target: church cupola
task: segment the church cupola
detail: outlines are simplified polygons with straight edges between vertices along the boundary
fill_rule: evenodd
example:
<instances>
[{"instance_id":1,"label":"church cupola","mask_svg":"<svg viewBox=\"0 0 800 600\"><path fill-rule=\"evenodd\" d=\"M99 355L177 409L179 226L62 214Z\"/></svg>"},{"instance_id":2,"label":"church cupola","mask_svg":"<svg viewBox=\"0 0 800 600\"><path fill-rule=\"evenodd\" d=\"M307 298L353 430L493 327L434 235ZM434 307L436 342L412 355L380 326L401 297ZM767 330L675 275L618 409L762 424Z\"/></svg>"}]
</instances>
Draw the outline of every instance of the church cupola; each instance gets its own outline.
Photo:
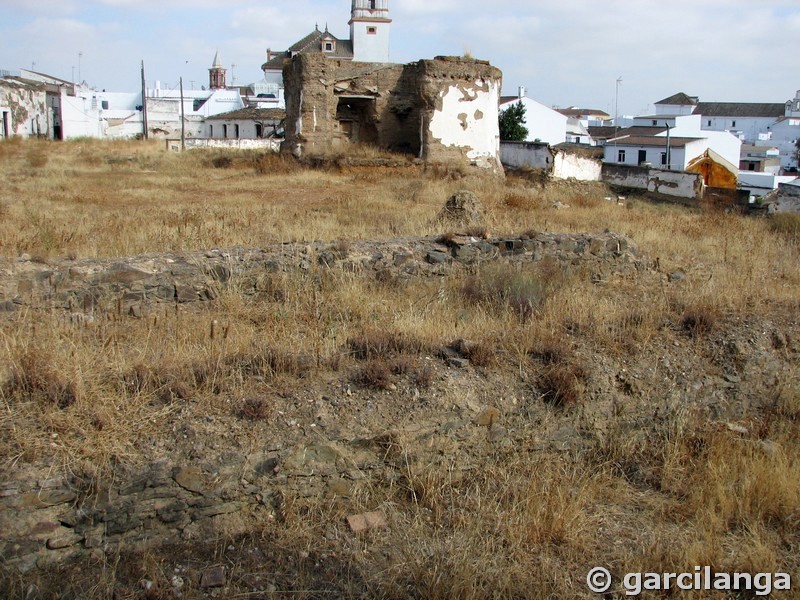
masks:
<instances>
[{"instance_id":1,"label":"church cupola","mask_svg":"<svg viewBox=\"0 0 800 600\"><path fill-rule=\"evenodd\" d=\"M219 51L217 51L214 58L212 66L209 70L209 89L213 90L226 88L226 69L223 67L219 57Z\"/></svg>"},{"instance_id":2,"label":"church cupola","mask_svg":"<svg viewBox=\"0 0 800 600\"><path fill-rule=\"evenodd\" d=\"M350 36L353 47L354 61L385 63L389 63L389 36L391 20L389 16L388 0L352 0L350 27Z\"/></svg>"}]
</instances>

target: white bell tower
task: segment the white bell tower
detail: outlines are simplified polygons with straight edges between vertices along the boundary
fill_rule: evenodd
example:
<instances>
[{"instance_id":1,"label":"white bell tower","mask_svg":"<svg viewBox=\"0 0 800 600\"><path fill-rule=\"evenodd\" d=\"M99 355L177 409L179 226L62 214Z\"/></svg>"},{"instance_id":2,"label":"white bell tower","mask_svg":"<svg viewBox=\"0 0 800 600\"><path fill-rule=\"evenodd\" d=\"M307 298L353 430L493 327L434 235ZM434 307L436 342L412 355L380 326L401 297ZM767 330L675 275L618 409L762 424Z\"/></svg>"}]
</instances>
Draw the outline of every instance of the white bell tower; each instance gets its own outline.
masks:
<instances>
[{"instance_id":1,"label":"white bell tower","mask_svg":"<svg viewBox=\"0 0 800 600\"><path fill-rule=\"evenodd\" d=\"M389 63L389 39L391 19L389 17L388 0L352 0L351 18L349 22L350 28L350 36L353 47L354 56L353 61L368 62Z\"/></svg>"}]
</instances>

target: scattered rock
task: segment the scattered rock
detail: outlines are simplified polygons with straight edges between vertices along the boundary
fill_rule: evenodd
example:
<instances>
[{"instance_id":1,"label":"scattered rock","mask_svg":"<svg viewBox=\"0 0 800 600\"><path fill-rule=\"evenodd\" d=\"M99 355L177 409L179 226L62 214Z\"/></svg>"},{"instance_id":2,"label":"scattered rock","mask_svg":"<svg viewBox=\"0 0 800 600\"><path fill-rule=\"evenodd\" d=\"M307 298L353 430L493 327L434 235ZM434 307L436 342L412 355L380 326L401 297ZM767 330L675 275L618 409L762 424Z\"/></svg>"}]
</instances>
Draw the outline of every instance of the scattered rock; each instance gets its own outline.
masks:
<instances>
[{"instance_id":1,"label":"scattered rock","mask_svg":"<svg viewBox=\"0 0 800 600\"><path fill-rule=\"evenodd\" d=\"M499 420L500 414L499 410L494 407L486 407L473 421L474 425L490 427Z\"/></svg>"},{"instance_id":2,"label":"scattered rock","mask_svg":"<svg viewBox=\"0 0 800 600\"><path fill-rule=\"evenodd\" d=\"M358 534L373 529L387 528L388 526L384 513L381 511L374 511L366 513L347 516L347 520L352 532Z\"/></svg>"},{"instance_id":3,"label":"scattered rock","mask_svg":"<svg viewBox=\"0 0 800 600\"><path fill-rule=\"evenodd\" d=\"M731 423L726 423L727 430L737 433L745 435L749 434L749 430L745 427L737 424Z\"/></svg>"},{"instance_id":4,"label":"scattered rock","mask_svg":"<svg viewBox=\"0 0 800 600\"><path fill-rule=\"evenodd\" d=\"M675 282L682 281L686 279L686 276L684 272L679 270L674 272L669 275L669 279L671 282Z\"/></svg>"},{"instance_id":5,"label":"scattered rock","mask_svg":"<svg viewBox=\"0 0 800 600\"><path fill-rule=\"evenodd\" d=\"M466 190L461 190L456 192L446 201L445 205L439 214L439 220L451 224L461 226L467 226L480 225L484 219L484 210L480 201L473 192Z\"/></svg>"},{"instance_id":6,"label":"scattered rock","mask_svg":"<svg viewBox=\"0 0 800 600\"><path fill-rule=\"evenodd\" d=\"M62 549L75 545L83 540L83 536L71 531L66 531L47 539L46 543L46 547L51 550Z\"/></svg>"},{"instance_id":7,"label":"scattered rock","mask_svg":"<svg viewBox=\"0 0 800 600\"><path fill-rule=\"evenodd\" d=\"M204 570L201 576L201 580L200 585L202 589L216 588L225 586L226 583L225 566L215 566Z\"/></svg>"},{"instance_id":8,"label":"scattered rock","mask_svg":"<svg viewBox=\"0 0 800 600\"><path fill-rule=\"evenodd\" d=\"M187 490L199 494L206 494L206 489L200 469L193 467L176 467L173 473L173 478L178 485Z\"/></svg>"}]
</instances>

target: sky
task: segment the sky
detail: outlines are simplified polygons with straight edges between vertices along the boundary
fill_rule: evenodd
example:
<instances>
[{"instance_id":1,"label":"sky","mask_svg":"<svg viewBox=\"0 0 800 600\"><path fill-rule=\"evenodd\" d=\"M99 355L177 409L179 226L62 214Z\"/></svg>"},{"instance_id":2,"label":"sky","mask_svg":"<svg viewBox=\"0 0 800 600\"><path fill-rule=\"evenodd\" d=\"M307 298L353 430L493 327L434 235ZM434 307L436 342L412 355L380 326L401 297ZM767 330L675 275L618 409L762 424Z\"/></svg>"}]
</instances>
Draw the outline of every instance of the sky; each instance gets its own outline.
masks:
<instances>
[{"instance_id":1,"label":"sky","mask_svg":"<svg viewBox=\"0 0 800 600\"><path fill-rule=\"evenodd\" d=\"M705 101L782 102L794 97L800 85L800 2L796 0L596 0L506 0L502 3L472 0L390 0L392 62L406 63L439 55L466 55L487 60L503 71L503 95L515 95L522 85L527 95L548 106L594 108L612 114L647 114L655 111L652 103L681 91ZM0 70L31 69L69 80L82 79L95 88L131 93L140 89L140 64L144 60L149 88L158 79L164 87L176 87L181 76L187 89L208 85L208 71L217 50L228 71L228 84L245 85L261 79L267 48L282 51L312 31L316 25L340 38L349 38L349 0L287 0L283 2L242 0L0 0Z\"/></svg>"}]
</instances>

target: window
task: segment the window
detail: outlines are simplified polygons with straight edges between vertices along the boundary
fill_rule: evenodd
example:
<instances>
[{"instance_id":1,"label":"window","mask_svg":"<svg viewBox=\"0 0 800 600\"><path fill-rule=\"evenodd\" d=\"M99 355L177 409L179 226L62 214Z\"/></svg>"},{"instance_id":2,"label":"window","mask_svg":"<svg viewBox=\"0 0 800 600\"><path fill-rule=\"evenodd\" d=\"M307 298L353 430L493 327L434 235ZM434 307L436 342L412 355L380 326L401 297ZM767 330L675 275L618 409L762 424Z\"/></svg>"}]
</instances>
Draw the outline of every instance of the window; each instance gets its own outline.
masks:
<instances>
[{"instance_id":1,"label":"window","mask_svg":"<svg viewBox=\"0 0 800 600\"><path fill-rule=\"evenodd\" d=\"M707 122L707 126L711 127L710 126L712 125L712 121L709 119Z\"/></svg>"},{"instance_id":2,"label":"window","mask_svg":"<svg viewBox=\"0 0 800 600\"><path fill-rule=\"evenodd\" d=\"M370 10L375 10L376 8L376 0L370 0Z\"/></svg>"},{"instance_id":3,"label":"window","mask_svg":"<svg viewBox=\"0 0 800 600\"><path fill-rule=\"evenodd\" d=\"M234 130L235 132L234 137L237 139L239 139L240 135L240 129L239 124L235 124L234 126Z\"/></svg>"},{"instance_id":4,"label":"window","mask_svg":"<svg viewBox=\"0 0 800 600\"><path fill-rule=\"evenodd\" d=\"M209 125L209 137L213 138L213 125Z\"/></svg>"},{"instance_id":5,"label":"window","mask_svg":"<svg viewBox=\"0 0 800 600\"><path fill-rule=\"evenodd\" d=\"M102 100L101 102L101 106L103 110L108 110L109 108L109 101L107 100Z\"/></svg>"},{"instance_id":6,"label":"window","mask_svg":"<svg viewBox=\"0 0 800 600\"><path fill-rule=\"evenodd\" d=\"M624 150L618 150L618 161L616 162L623 163L624 163L626 158L626 151Z\"/></svg>"},{"instance_id":7,"label":"window","mask_svg":"<svg viewBox=\"0 0 800 600\"><path fill-rule=\"evenodd\" d=\"M655 126L657 125L657 120L655 119L652 120L652 125Z\"/></svg>"},{"instance_id":8,"label":"window","mask_svg":"<svg viewBox=\"0 0 800 600\"><path fill-rule=\"evenodd\" d=\"M373 26L369 26L368 28L367 26L367 33L370 35L376 35L377 33L377 27Z\"/></svg>"},{"instance_id":9,"label":"window","mask_svg":"<svg viewBox=\"0 0 800 600\"><path fill-rule=\"evenodd\" d=\"M647 154L646 150L640 149L638 152L638 163L640 166L647 161Z\"/></svg>"},{"instance_id":10,"label":"window","mask_svg":"<svg viewBox=\"0 0 800 600\"><path fill-rule=\"evenodd\" d=\"M736 127L736 122L734 119L731 123L731 127Z\"/></svg>"},{"instance_id":11,"label":"window","mask_svg":"<svg viewBox=\"0 0 800 600\"><path fill-rule=\"evenodd\" d=\"M227 138L228 136L228 128L227 124L224 124L223 127L223 138Z\"/></svg>"},{"instance_id":12,"label":"window","mask_svg":"<svg viewBox=\"0 0 800 600\"><path fill-rule=\"evenodd\" d=\"M665 152L661 152L660 161L660 163L662 166L666 166L667 164L667 153Z\"/></svg>"},{"instance_id":13,"label":"window","mask_svg":"<svg viewBox=\"0 0 800 600\"><path fill-rule=\"evenodd\" d=\"M327 42L324 42L323 48L325 52L333 52L334 47L333 42L329 41L325 41Z\"/></svg>"}]
</instances>

